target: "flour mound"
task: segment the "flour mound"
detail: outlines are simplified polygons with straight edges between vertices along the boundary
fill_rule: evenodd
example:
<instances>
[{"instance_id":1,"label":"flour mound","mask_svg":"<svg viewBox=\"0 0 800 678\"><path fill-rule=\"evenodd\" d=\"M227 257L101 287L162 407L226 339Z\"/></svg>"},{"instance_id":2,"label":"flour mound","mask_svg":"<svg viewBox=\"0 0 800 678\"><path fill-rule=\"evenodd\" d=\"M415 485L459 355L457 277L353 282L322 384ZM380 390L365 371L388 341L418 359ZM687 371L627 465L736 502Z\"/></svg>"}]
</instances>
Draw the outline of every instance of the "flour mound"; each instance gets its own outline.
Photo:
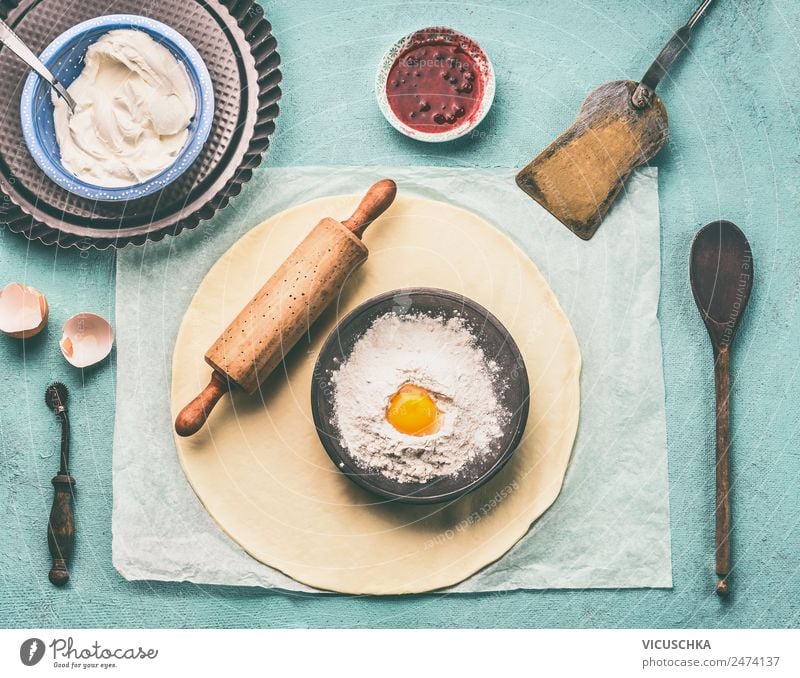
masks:
<instances>
[{"instance_id":1,"label":"flour mound","mask_svg":"<svg viewBox=\"0 0 800 678\"><path fill-rule=\"evenodd\" d=\"M334 422L341 435L341 443L357 461L369 469L401 482L426 482L437 477L455 475L470 461L488 452L494 441L503 435L503 427L511 417L498 401L497 364L488 361L461 317L444 318L425 315L387 313L377 318L355 345L349 357L332 375L334 390ZM428 436L410 436L397 431L386 419L386 409L391 398L403 384L414 384L431 393L443 415L439 430Z\"/></svg>"}]
</instances>

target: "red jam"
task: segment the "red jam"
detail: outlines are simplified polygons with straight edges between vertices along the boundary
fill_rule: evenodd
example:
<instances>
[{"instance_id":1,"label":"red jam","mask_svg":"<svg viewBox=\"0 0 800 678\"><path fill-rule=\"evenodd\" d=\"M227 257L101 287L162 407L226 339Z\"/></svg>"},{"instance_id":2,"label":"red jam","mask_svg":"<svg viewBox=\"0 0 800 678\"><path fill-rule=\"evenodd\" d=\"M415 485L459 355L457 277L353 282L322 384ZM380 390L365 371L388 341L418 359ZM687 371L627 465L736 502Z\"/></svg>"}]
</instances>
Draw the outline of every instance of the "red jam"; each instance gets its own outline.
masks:
<instances>
[{"instance_id":1,"label":"red jam","mask_svg":"<svg viewBox=\"0 0 800 678\"><path fill-rule=\"evenodd\" d=\"M449 131L472 117L479 107L483 92L483 86L480 69L474 59L459 45L444 43L428 43L413 47L402 54L391 67L386 86L388 101L393 112L406 125L421 132L438 133Z\"/></svg>"}]
</instances>

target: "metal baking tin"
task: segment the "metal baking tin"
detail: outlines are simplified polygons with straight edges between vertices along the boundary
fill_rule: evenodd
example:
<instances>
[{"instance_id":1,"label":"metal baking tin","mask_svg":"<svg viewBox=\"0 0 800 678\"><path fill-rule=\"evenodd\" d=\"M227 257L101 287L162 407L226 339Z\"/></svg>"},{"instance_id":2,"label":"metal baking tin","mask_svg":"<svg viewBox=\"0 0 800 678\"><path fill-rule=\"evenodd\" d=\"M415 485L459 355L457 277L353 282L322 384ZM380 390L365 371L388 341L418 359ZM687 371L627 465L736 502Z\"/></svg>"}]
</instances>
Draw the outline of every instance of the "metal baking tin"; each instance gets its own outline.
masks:
<instances>
[{"instance_id":1,"label":"metal baking tin","mask_svg":"<svg viewBox=\"0 0 800 678\"><path fill-rule=\"evenodd\" d=\"M262 8L252 0L162 0L146 3L135 0L84 0L79 3L65 3L61 0L0 0L0 15L37 54L67 28L90 18L107 14L137 14L159 20L183 34L197 49L211 72L216 102L214 122L209 139L197 160L177 181L151 196L120 203L97 202L71 194L50 181L35 164L24 143L19 116L20 97L28 69L6 49L0 49L0 112L0 223L30 239L65 247L105 249L144 244L194 228L229 203L230 198L239 194L268 149L270 137L274 131L281 92L278 47Z\"/></svg>"}]
</instances>

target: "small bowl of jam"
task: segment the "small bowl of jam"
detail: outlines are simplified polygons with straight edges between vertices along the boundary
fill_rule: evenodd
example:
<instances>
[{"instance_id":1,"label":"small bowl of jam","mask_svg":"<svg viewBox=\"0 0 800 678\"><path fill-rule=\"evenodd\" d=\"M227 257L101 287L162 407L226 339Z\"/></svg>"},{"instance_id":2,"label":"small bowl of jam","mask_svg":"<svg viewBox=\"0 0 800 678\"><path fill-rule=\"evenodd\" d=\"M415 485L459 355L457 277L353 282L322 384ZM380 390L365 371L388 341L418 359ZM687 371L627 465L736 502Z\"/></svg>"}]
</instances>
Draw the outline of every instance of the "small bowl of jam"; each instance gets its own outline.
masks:
<instances>
[{"instance_id":1,"label":"small bowl of jam","mask_svg":"<svg viewBox=\"0 0 800 678\"><path fill-rule=\"evenodd\" d=\"M495 92L495 76L490 60L483 50L475 41L453 29L445 27L430 27L415 32L402 38L392 45L383 57L376 81L376 95L380 109L391 125L404 134L419 141L434 142L449 141L463 136L475 128L486 115L493 101Z\"/></svg>"}]
</instances>

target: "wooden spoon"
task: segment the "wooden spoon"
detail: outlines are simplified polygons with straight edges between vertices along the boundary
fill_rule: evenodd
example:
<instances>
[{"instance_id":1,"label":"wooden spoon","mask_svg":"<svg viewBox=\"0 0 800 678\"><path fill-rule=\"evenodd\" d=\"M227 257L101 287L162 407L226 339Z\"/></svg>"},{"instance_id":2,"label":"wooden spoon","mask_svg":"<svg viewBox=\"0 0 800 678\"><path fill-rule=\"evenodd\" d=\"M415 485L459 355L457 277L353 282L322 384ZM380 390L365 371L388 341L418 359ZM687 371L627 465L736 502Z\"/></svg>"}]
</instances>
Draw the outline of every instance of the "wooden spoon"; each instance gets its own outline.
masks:
<instances>
[{"instance_id":1,"label":"wooden spoon","mask_svg":"<svg viewBox=\"0 0 800 678\"><path fill-rule=\"evenodd\" d=\"M751 293L753 278L753 260L751 248L745 236L737 226L728 221L716 221L705 226L698 232L692 244L690 258L690 280L695 301L708 331L714 351L715 366L716 414L716 572L719 577L716 592L721 595L728 594L731 553L730 441L730 380L731 346Z\"/></svg>"}]
</instances>

